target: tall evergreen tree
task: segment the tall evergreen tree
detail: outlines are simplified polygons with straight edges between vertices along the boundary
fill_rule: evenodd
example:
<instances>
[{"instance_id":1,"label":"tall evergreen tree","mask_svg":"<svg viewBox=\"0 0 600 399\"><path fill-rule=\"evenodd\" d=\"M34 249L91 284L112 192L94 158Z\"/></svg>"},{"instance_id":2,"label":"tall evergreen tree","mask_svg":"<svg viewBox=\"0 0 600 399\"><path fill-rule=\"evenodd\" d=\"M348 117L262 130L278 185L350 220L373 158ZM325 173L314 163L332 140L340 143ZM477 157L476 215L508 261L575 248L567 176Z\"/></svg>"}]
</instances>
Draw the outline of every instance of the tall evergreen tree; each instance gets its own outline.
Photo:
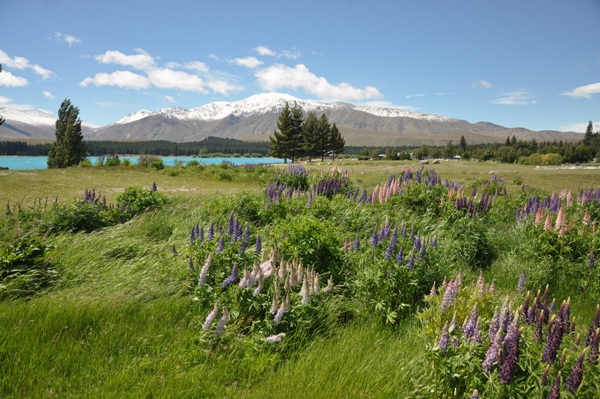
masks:
<instances>
[{"instance_id":1,"label":"tall evergreen tree","mask_svg":"<svg viewBox=\"0 0 600 399\"><path fill-rule=\"evenodd\" d=\"M330 150L333 160L335 160L336 155L340 154L340 153L344 152L345 140L337 127L335 121L331 127L330 146Z\"/></svg>"},{"instance_id":2,"label":"tall evergreen tree","mask_svg":"<svg viewBox=\"0 0 600 399\"><path fill-rule=\"evenodd\" d=\"M0 125L2 125L5 121L1 116L0 119ZM2 71L2 66L0 63L0 74Z\"/></svg>"},{"instance_id":3,"label":"tall evergreen tree","mask_svg":"<svg viewBox=\"0 0 600 399\"><path fill-rule=\"evenodd\" d=\"M331 127L328 120L327 116L324 114L322 114L318 121L317 136L317 150L316 154L321 157L321 161L324 161L324 157L328 155L330 151L331 133Z\"/></svg>"},{"instance_id":4,"label":"tall evergreen tree","mask_svg":"<svg viewBox=\"0 0 600 399\"><path fill-rule=\"evenodd\" d=\"M316 116L313 112L309 112L305 121L302 127L303 139L303 147L304 155L309 157L309 161L312 161L312 157L318 156L318 144L319 146L318 137L318 124L319 122Z\"/></svg>"},{"instance_id":5,"label":"tall evergreen tree","mask_svg":"<svg viewBox=\"0 0 600 399\"><path fill-rule=\"evenodd\" d=\"M290 157L293 163L297 158L301 157L304 153L303 144L304 144L302 127L303 127L304 120L302 108L299 105L295 104L291 111L291 127L289 139L289 147Z\"/></svg>"},{"instance_id":6,"label":"tall evergreen tree","mask_svg":"<svg viewBox=\"0 0 600 399\"><path fill-rule=\"evenodd\" d=\"M277 130L275 130L273 136L270 135L269 138L272 144L271 145L269 154L274 157L283 158L285 163L287 163L287 158L290 158L289 149L289 138L292 127L292 117L290 108L288 103L286 102L284 108L280 114L277 124Z\"/></svg>"},{"instance_id":7,"label":"tall evergreen tree","mask_svg":"<svg viewBox=\"0 0 600 399\"><path fill-rule=\"evenodd\" d=\"M511 146L511 143L510 138L511 137L507 136L505 144L506 147L507 145L507 147Z\"/></svg>"},{"instance_id":8,"label":"tall evergreen tree","mask_svg":"<svg viewBox=\"0 0 600 399\"><path fill-rule=\"evenodd\" d=\"M590 145L594 137L593 129L593 125L591 120L590 120L587 126L583 141L584 144L588 146Z\"/></svg>"},{"instance_id":9,"label":"tall evergreen tree","mask_svg":"<svg viewBox=\"0 0 600 399\"><path fill-rule=\"evenodd\" d=\"M79 108L72 105L69 99L65 99L62 104L58 112L58 118L55 125L55 129L56 139L52 146L48 155L48 168L63 168L73 166L78 164L86 158L87 154L87 149L83 139L81 124L79 117Z\"/></svg>"},{"instance_id":10,"label":"tall evergreen tree","mask_svg":"<svg viewBox=\"0 0 600 399\"><path fill-rule=\"evenodd\" d=\"M459 147L462 153L463 152L467 150L467 143L465 137L463 136L465 135L461 136L459 143Z\"/></svg>"}]
</instances>

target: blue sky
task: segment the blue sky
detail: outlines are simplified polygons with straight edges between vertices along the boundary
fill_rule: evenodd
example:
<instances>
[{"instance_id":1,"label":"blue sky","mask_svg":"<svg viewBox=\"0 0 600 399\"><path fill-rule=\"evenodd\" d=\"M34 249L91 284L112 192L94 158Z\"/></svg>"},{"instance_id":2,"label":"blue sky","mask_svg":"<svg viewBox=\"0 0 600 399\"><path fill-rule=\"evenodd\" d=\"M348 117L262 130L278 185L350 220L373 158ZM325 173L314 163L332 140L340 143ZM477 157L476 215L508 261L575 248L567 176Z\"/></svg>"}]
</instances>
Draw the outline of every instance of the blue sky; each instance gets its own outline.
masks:
<instances>
[{"instance_id":1,"label":"blue sky","mask_svg":"<svg viewBox=\"0 0 600 399\"><path fill-rule=\"evenodd\" d=\"M590 119L600 128L600 0L573 0L438 1L428 0L414 1L345 0L285 2L281 1L106 0L102 1L75 0L0 0L0 64L0 107L45 109L55 114L64 97L80 108L81 119L102 126L140 109L154 110L169 106L196 107L214 101L236 101L254 94L276 91L302 98L389 106L464 119L470 122L487 121L508 127L583 131Z\"/></svg>"}]
</instances>

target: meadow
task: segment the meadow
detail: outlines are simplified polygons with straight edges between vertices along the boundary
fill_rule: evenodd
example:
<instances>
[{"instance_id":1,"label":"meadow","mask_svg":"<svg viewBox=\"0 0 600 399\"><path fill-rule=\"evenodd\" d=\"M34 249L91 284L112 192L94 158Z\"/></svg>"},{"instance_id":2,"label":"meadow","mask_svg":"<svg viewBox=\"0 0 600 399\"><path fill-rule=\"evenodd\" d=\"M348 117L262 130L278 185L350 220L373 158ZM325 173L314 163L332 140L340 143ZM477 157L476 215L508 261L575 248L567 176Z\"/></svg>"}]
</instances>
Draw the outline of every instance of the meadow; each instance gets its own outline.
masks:
<instances>
[{"instance_id":1,"label":"meadow","mask_svg":"<svg viewBox=\"0 0 600 399\"><path fill-rule=\"evenodd\" d=\"M246 167L182 165L159 170L149 167L97 167L0 172L0 344L0 397L131 398L289 398L373 397L378 398L596 398L600 389L600 367L598 363L600 276L595 262L600 234L596 226L600 218L600 173L594 170L541 170L514 164L451 162L423 166L416 162L342 162Z\"/></svg>"}]
</instances>

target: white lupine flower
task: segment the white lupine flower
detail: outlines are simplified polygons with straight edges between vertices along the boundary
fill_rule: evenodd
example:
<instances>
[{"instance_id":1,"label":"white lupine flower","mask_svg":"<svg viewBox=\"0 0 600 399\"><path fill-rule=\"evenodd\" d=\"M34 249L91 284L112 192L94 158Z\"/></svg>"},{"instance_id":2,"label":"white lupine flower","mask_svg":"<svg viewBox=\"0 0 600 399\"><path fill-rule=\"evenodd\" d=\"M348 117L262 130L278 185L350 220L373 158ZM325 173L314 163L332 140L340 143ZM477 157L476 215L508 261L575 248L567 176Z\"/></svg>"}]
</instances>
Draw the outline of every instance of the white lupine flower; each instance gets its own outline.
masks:
<instances>
[{"instance_id":1,"label":"white lupine flower","mask_svg":"<svg viewBox=\"0 0 600 399\"><path fill-rule=\"evenodd\" d=\"M248 286L249 286L250 273L246 265L244 268L244 273L242 278L239 283L239 287L243 289L244 288Z\"/></svg>"},{"instance_id":2,"label":"white lupine flower","mask_svg":"<svg viewBox=\"0 0 600 399\"><path fill-rule=\"evenodd\" d=\"M307 304L309 300L309 291L306 277L304 277L301 290L302 302L300 303L304 304Z\"/></svg>"},{"instance_id":3,"label":"white lupine flower","mask_svg":"<svg viewBox=\"0 0 600 399\"><path fill-rule=\"evenodd\" d=\"M284 300L281 305L277 310L274 319L274 324L277 325L282 321L283 316L285 312L285 308L284 304L285 300Z\"/></svg>"},{"instance_id":4,"label":"white lupine flower","mask_svg":"<svg viewBox=\"0 0 600 399\"><path fill-rule=\"evenodd\" d=\"M272 253L270 259L260 264L260 267L263 273L265 278L267 278L274 274L275 270L275 257L274 253Z\"/></svg>"},{"instance_id":5,"label":"white lupine flower","mask_svg":"<svg viewBox=\"0 0 600 399\"><path fill-rule=\"evenodd\" d=\"M282 342L286 335L285 333L279 333L281 334L272 335L268 337L264 338L267 343L277 343Z\"/></svg>"},{"instance_id":6,"label":"white lupine flower","mask_svg":"<svg viewBox=\"0 0 600 399\"><path fill-rule=\"evenodd\" d=\"M319 274L315 272L315 276L313 282L313 294L315 294L315 295L319 293L320 284L319 281Z\"/></svg>"},{"instance_id":7,"label":"white lupine flower","mask_svg":"<svg viewBox=\"0 0 600 399\"><path fill-rule=\"evenodd\" d=\"M272 304L270 309L270 313L274 315L277 311L278 307L278 291L274 292L273 297Z\"/></svg>"},{"instance_id":8,"label":"white lupine flower","mask_svg":"<svg viewBox=\"0 0 600 399\"><path fill-rule=\"evenodd\" d=\"M263 287L264 283L264 278L262 272L259 272L258 285L254 291L253 292L253 296L255 296L259 295Z\"/></svg>"},{"instance_id":9,"label":"white lupine flower","mask_svg":"<svg viewBox=\"0 0 600 399\"><path fill-rule=\"evenodd\" d=\"M330 276L329 281L328 279L328 284L323 290L323 292L327 292L331 291L334 287L333 276Z\"/></svg>"},{"instance_id":10,"label":"white lupine flower","mask_svg":"<svg viewBox=\"0 0 600 399\"><path fill-rule=\"evenodd\" d=\"M218 311L218 302L216 302L213 309L207 316L203 325L203 329L205 330L209 330L215 319L217 315Z\"/></svg>"},{"instance_id":11,"label":"white lupine flower","mask_svg":"<svg viewBox=\"0 0 600 399\"><path fill-rule=\"evenodd\" d=\"M229 314L226 308L223 309L223 314L219 320L215 331L217 337L221 335L223 333L228 317Z\"/></svg>"}]
</instances>

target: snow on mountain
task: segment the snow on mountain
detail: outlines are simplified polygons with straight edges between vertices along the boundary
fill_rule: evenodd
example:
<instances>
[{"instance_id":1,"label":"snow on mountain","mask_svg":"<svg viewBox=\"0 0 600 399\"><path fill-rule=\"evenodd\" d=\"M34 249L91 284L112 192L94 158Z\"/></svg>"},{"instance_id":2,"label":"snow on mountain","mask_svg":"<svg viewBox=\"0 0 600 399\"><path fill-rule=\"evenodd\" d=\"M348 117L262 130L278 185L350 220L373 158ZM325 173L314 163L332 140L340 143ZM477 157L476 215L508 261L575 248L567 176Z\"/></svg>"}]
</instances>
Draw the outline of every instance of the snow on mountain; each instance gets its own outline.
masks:
<instances>
[{"instance_id":1,"label":"snow on mountain","mask_svg":"<svg viewBox=\"0 0 600 399\"><path fill-rule=\"evenodd\" d=\"M7 123L14 122L18 122L32 125L45 127L49 126L54 127L57 119L57 117L46 111L42 110L21 110L4 107L0 108L0 116L5 119ZM100 128L100 126L92 124L88 122L82 121L82 126L92 129Z\"/></svg>"},{"instance_id":2,"label":"snow on mountain","mask_svg":"<svg viewBox=\"0 0 600 399\"><path fill-rule=\"evenodd\" d=\"M382 117L405 117L438 121L452 121L452 118L406 111L395 108L386 108L370 106L357 106L349 103L341 102L326 103L313 100L302 100L291 95L278 93L265 93L251 96L243 100L232 102L214 102L188 110L181 107L170 107L161 109L155 112L141 110L128 115L112 124L124 124L139 120L152 115L162 115L168 118L175 118L183 120L196 120L211 121L223 119L229 116L241 118L255 114L278 113L282 111L287 101L290 106L297 104L305 111L323 112L327 110L344 109L353 109Z\"/></svg>"}]
</instances>

